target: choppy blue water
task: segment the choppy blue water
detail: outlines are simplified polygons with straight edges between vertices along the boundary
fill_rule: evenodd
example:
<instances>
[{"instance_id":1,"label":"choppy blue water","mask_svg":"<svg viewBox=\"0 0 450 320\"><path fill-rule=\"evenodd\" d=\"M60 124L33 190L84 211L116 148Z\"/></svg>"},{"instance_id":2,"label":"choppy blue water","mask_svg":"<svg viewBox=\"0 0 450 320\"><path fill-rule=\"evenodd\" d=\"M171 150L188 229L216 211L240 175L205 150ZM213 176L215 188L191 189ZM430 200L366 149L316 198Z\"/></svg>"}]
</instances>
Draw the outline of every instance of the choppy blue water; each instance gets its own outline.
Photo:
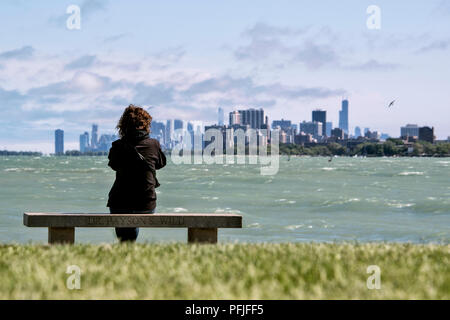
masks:
<instances>
[{"instance_id":1,"label":"choppy blue water","mask_svg":"<svg viewBox=\"0 0 450 320\"><path fill-rule=\"evenodd\" d=\"M302 241L385 241L426 243L431 242L448 243L450 239L450 158L334 158L332 162L322 157L290 157L281 157L279 172L273 176L261 176L259 165L176 165L171 163L157 174L162 186L158 190L158 212L226 212L243 214L244 229L219 229L219 241L259 242ZM47 232L46 228L28 228L22 225L22 212L106 212L107 195L114 179L114 173L107 165L107 157L0 157L0 242L47 242ZM141 229L139 241L153 242L166 241L186 241L186 229ZM83 229L76 230L76 242L116 242L113 229L107 228Z\"/></svg>"}]
</instances>

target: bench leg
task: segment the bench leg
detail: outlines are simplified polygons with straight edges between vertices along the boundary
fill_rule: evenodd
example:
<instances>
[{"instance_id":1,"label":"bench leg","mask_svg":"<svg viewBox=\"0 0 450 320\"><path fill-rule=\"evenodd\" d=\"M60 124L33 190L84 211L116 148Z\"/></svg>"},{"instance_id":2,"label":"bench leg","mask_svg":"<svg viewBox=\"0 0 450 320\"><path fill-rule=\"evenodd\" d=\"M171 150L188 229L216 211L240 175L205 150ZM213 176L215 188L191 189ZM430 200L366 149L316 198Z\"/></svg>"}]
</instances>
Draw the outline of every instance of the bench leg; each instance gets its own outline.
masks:
<instances>
[{"instance_id":1,"label":"bench leg","mask_svg":"<svg viewBox=\"0 0 450 320\"><path fill-rule=\"evenodd\" d=\"M48 230L48 240L49 244L72 244L74 243L75 235L75 228L71 228L49 227Z\"/></svg>"},{"instance_id":2,"label":"bench leg","mask_svg":"<svg viewBox=\"0 0 450 320\"><path fill-rule=\"evenodd\" d=\"M188 228L188 243L217 243L217 228Z\"/></svg>"}]
</instances>

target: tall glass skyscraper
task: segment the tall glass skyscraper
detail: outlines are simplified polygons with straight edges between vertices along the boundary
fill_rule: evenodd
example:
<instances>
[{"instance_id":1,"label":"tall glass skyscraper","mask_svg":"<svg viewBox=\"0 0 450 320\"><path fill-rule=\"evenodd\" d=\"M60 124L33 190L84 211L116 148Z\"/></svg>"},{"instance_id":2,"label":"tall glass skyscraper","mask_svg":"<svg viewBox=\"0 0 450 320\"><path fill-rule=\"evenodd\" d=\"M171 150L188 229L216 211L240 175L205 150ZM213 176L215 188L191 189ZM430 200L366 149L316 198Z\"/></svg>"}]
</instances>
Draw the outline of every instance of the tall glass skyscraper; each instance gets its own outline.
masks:
<instances>
[{"instance_id":1,"label":"tall glass skyscraper","mask_svg":"<svg viewBox=\"0 0 450 320\"><path fill-rule=\"evenodd\" d=\"M324 110L318 110L320 109L312 111L312 121L315 122L321 122L322 124L321 128L322 130L322 136L326 136L326 111Z\"/></svg>"},{"instance_id":2,"label":"tall glass skyscraper","mask_svg":"<svg viewBox=\"0 0 450 320\"><path fill-rule=\"evenodd\" d=\"M174 122L174 130L183 129L184 129L183 122L183 120L175 119Z\"/></svg>"},{"instance_id":3,"label":"tall glass skyscraper","mask_svg":"<svg viewBox=\"0 0 450 320\"><path fill-rule=\"evenodd\" d=\"M258 109L256 109L250 108L252 109L240 110L238 111L240 115L240 124L244 125L248 125L253 129L261 129L262 127L265 123L265 116L264 111L262 108Z\"/></svg>"},{"instance_id":4,"label":"tall glass skyscraper","mask_svg":"<svg viewBox=\"0 0 450 320\"><path fill-rule=\"evenodd\" d=\"M84 134L80 135L79 141L80 145L80 152L86 152L89 147L89 134L88 132L84 132Z\"/></svg>"},{"instance_id":5,"label":"tall glass skyscraper","mask_svg":"<svg viewBox=\"0 0 450 320\"><path fill-rule=\"evenodd\" d=\"M219 126L223 126L224 124L224 111L220 106L218 109L218 124Z\"/></svg>"},{"instance_id":6,"label":"tall glass skyscraper","mask_svg":"<svg viewBox=\"0 0 450 320\"><path fill-rule=\"evenodd\" d=\"M343 110L339 111L339 128L342 129L347 135L349 132L349 126L348 111L349 103L346 99L342 101L342 109Z\"/></svg>"},{"instance_id":7,"label":"tall glass skyscraper","mask_svg":"<svg viewBox=\"0 0 450 320\"><path fill-rule=\"evenodd\" d=\"M166 131L165 138L165 142L168 147L169 145L172 140L174 129L174 121L170 119L166 121L166 125L165 129Z\"/></svg>"},{"instance_id":8,"label":"tall glass skyscraper","mask_svg":"<svg viewBox=\"0 0 450 320\"><path fill-rule=\"evenodd\" d=\"M60 129L56 129L58 130L55 130L55 153L56 155L60 155L64 154L64 131Z\"/></svg>"},{"instance_id":9,"label":"tall glass skyscraper","mask_svg":"<svg viewBox=\"0 0 450 320\"><path fill-rule=\"evenodd\" d=\"M98 140L98 126L97 124L93 124L92 127L91 142L91 146L94 150L97 146Z\"/></svg>"}]
</instances>

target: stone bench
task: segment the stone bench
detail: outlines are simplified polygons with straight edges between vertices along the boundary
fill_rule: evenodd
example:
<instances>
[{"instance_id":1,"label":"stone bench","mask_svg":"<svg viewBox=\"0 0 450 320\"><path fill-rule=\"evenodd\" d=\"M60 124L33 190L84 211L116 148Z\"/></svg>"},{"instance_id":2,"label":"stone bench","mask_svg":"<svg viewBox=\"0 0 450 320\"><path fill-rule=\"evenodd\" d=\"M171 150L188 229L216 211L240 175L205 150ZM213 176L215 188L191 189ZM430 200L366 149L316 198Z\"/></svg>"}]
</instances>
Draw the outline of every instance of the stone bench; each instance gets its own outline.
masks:
<instances>
[{"instance_id":1,"label":"stone bench","mask_svg":"<svg viewBox=\"0 0 450 320\"><path fill-rule=\"evenodd\" d=\"M235 214L208 214L188 213L184 214L172 213L138 214L109 214L73 213L29 213L25 212L23 216L23 222L26 227L48 227L48 241L50 244L61 243L68 243L73 244L75 239L75 227L140 227L163 228L188 228L188 243L217 243L217 228L242 228L242 216Z\"/></svg>"}]
</instances>

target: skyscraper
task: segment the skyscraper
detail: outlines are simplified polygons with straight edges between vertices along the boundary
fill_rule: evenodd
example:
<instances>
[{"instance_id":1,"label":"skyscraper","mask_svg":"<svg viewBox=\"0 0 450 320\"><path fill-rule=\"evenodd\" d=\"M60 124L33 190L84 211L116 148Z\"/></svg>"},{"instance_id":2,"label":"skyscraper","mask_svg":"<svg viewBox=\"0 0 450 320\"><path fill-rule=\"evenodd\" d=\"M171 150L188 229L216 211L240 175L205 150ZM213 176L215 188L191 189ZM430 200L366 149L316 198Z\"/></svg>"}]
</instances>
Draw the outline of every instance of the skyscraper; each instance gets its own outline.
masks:
<instances>
[{"instance_id":1,"label":"skyscraper","mask_svg":"<svg viewBox=\"0 0 450 320\"><path fill-rule=\"evenodd\" d=\"M343 130L345 132L344 133L348 134L349 132L348 128L349 128L348 110L349 104L348 100L344 99L346 100L342 100L342 109L343 110L339 111L339 128Z\"/></svg>"},{"instance_id":2,"label":"skyscraper","mask_svg":"<svg viewBox=\"0 0 450 320\"><path fill-rule=\"evenodd\" d=\"M279 120L274 120L272 123L272 128L278 127L278 126L282 129L288 129L292 127L292 124L290 120L286 120L283 119Z\"/></svg>"},{"instance_id":3,"label":"skyscraper","mask_svg":"<svg viewBox=\"0 0 450 320\"><path fill-rule=\"evenodd\" d=\"M64 131L60 129L56 129L58 130L55 130L55 153L56 155L60 155L64 154Z\"/></svg>"},{"instance_id":4,"label":"skyscraper","mask_svg":"<svg viewBox=\"0 0 450 320\"><path fill-rule=\"evenodd\" d=\"M321 136L326 136L326 112L327 111L318 109L313 111L312 112L312 122L321 122L322 124L321 129L322 127L322 131Z\"/></svg>"},{"instance_id":5,"label":"skyscraper","mask_svg":"<svg viewBox=\"0 0 450 320\"><path fill-rule=\"evenodd\" d=\"M333 128L333 123L331 122L327 122L326 125L326 135L329 137L331 137L331 132Z\"/></svg>"},{"instance_id":6,"label":"skyscraper","mask_svg":"<svg viewBox=\"0 0 450 320\"><path fill-rule=\"evenodd\" d=\"M356 126L355 129L355 137L357 138L362 136L360 127L358 126Z\"/></svg>"},{"instance_id":7,"label":"skyscraper","mask_svg":"<svg viewBox=\"0 0 450 320\"><path fill-rule=\"evenodd\" d=\"M91 141L91 145L92 149L95 149L97 147L98 139L98 126L97 124L93 124L92 127Z\"/></svg>"},{"instance_id":8,"label":"skyscraper","mask_svg":"<svg viewBox=\"0 0 450 320\"><path fill-rule=\"evenodd\" d=\"M430 128L431 127L420 127L419 130L419 134L418 136L419 140L424 141L431 143L434 143L435 138L434 133L434 127Z\"/></svg>"},{"instance_id":9,"label":"skyscraper","mask_svg":"<svg viewBox=\"0 0 450 320\"><path fill-rule=\"evenodd\" d=\"M419 135L419 128L417 124L408 124L404 127L401 127L401 137L405 137L409 136L413 137L414 136L418 137Z\"/></svg>"},{"instance_id":10,"label":"skyscraper","mask_svg":"<svg viewBox=\"0 0 450 320\"><path fill-rule=\"evenodd\" d=\"M241 116L239 112L237 111L233 111L229 113L229 124L230 126L235 125L240 125L241 123Z\"/></svg>"},{"instance_id":11,"label":"skyscraper","mask_svg":"<svg viewBox=\"0 0 450 320\"><path fill-rule=\"evenodd\" d=\"M89 147L89 134L88 132L84 132L84 134L81 134L79 139L80 147L80 152L84 153L85 152L86 152Z\"/></svg>"},{"instance_id":12,"label":"skyscraper","mask_svg":"<svg viewBox=\"0 0 450 320\"><path fill-rule=\"evenodd\" d=\"M218 124L219 126L223 126L224 124L224 111L220 106L218 109Z\"/></svg>"},{"instance_id":13,"label":"skyscraper","mask_svg":"<svg viewBox=\"0 0 450 320\"><path fill-rule=\"evenodd\" d=\"M161 145L165 145L166 141L165 140L165 133L166 135L165 129L165 125L163 122L153 121L152 121L151 125L150 136L155 139L157 139L160 143Z\"/></svg>"},{"instance_id":14,"label":"skyscraper","mask_svg":"<svg viewBox=\"0 0 450 320\"><path fill-rule=\"evenodd\" d=\"M183 120L175 119L174 122L174 130L181 129L183 129Z\"/></svg>"},{"instance_id":15,"label":"skyscraper","mask_svg":"<svg viewBox=\"0 0 450 320\"><path fill-rule=\"evenodd\" d=\"M304 121L300 123L300 132L302 132L307 134L311 134L314 138L318 139L319 138L323 135L323 127L322 122L315 121L311 122L306 122Z\"/></svg>"},{"instance_id":16,"label":"skyscraper","mask_svg":"<svg viewBox=\"0 0 450 320\"><path fill-rule=\"evenodd\" d=\"M166 133L165 136L165 140L166 146L170 147L169 146L169 145L172 140L174 128L174 121L172 120L167 120L165 129Z\"/></svg>"},{"instance_id":17,"label":"skyscraper","mask_svg":"<svg viewBox=\"0 0 450 320\"><path fill-rule=\"evenodd\" d=\"M264 124L266 119L264 114L264 110L262 108L258 109L256 109L250 108L252 109L240 110L238 111L240 115L240 124L244 125L248 125L253 129L261 129Z\"/></svg>"}]
</instances>

